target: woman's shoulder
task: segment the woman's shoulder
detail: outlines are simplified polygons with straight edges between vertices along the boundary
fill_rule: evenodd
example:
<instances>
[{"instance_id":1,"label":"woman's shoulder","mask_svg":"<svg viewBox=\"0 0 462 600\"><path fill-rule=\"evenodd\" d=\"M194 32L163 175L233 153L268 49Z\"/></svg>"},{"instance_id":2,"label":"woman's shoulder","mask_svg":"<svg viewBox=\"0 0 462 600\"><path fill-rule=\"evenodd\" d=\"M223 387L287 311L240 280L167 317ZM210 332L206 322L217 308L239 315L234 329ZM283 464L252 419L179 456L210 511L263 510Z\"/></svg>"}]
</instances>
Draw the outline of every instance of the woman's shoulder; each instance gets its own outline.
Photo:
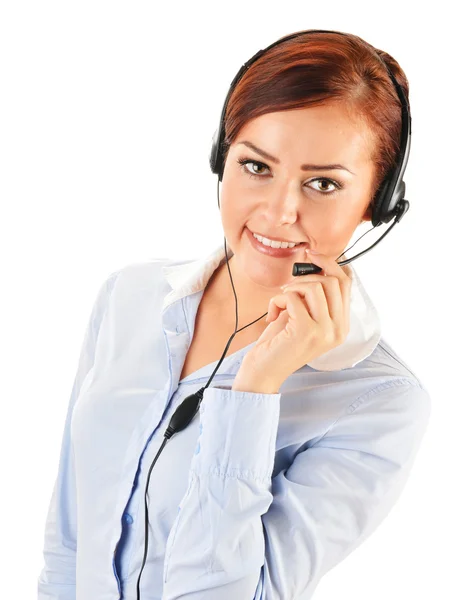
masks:
<instances>
[{"instance_id":1,"label":"woman's shoulder","mask_svg":"<svg viewBox=\"0 0 462 600\"><path fill-rule=\"evenodd\" d=\"M108 298L108 307L111 313L119 315L121 311L139 311L143 306L152 307L155 302L161 300L164 294L168 292L169 286L161 269L172 262L169 258L154 258L141 261L127 263L110 273L105 279L101 286Z\"/></svg>"},{"instance_id":2,"label":"woman's shoulder","mask_svg":"<svg viewBox=\"0 0 462 600\"><path fill-rule=\"evenodd\" d=\"M115 278L118 287L131 286L133 290L140 286L145 287L159 284L159 280L163 275L163 267L168 266L174 262L169 258L152 258L146 260L130 262L125 264L109 275L109 279Z\"/></svg>"},{"instance_id":3,"label":"woman's shoulder","mask_svg":"<svg viewBox=\"0 0 462 600\"><path fill-rule=\"evenodd\" d=\"M423 381L410 366L409 362L405 362L401 355L397 352L382 335L372 354L364 361L364 366L368 371L376 369L384 376L390 376L408 379L421 388L425 389Z\"/></svg>"}]
</instances>

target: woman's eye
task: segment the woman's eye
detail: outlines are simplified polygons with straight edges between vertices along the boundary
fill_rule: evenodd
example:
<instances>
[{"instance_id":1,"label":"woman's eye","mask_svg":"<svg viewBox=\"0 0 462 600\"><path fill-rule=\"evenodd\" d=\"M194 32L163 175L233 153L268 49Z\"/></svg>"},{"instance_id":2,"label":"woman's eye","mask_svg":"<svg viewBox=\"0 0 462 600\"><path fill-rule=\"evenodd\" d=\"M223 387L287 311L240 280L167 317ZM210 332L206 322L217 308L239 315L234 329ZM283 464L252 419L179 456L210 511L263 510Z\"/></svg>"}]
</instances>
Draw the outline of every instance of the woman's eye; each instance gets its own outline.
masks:
<instances>
[{"instance_id":1,"label":"woman's eye","mask_svg":"<svg viewBox=\"0 0 462 600\"><path fill-rule=\"evenodd\" d=\"M339 189L337 185L331 180L326 178L317 178L312 180L308 183L314 183L323 182L326 184L334 187L335 188L330 190L323 187L320 188L322 189L315 188L315 191L326 194L334 193Z\"/></svg>"},{"instance_id":2,"label":"woman's eye","mask_svg":"<svg viewBox=\"0 0 462 600\"><path fill-rule=\"evenodd\" d=\"M316 192L322 195L335 195L344 185L329 178L319 177L309 181L307 185ZM236 162L240 164L244 171L249 177L257 179L266 178L263 174L254 170L254 165L261 169L270 169L267 165L261 162L250 159L240 159ZM311 187L312 182L316 184L316 187ZM251 172L247 167L247 165L251 165ZM321 187L318 187L317 183L321 183ZM331 189L328 188L332 185Z\"/></svg>"},{"instance_id":3,"label":"woman's eye","mask_svg":"<svg viewBox=\"0 0 462 600\"><path fill-rule=\"evenodd\" d=\"M260 167L268 169L269 167L263 163L256 161L255 161L248 159L241 159L237 162L242 165L242 167L247 174L251 177L259 177L260 173L255 173L255 171L249 171L249 169L247 169L247 165L256 165Z\"/></svg>"}]
</instances>

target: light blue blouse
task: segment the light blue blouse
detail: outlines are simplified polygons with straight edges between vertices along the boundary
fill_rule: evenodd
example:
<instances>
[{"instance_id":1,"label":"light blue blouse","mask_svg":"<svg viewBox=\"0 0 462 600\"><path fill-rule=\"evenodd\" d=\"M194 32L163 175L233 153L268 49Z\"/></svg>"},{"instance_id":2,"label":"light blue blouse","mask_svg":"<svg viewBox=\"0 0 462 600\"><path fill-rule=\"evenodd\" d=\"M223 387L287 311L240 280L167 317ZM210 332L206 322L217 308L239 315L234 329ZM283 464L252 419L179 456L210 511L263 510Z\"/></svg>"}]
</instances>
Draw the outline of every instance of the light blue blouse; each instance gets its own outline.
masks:
<instances>
[{"instance_id":1,"label":"light blue blouse","mask_svg":"<svg viewBox=\"0 0 462 600\"><path fill-rule=\"evenodd\" d=\"M346 557L374 531L392 509L405 486L432 412L430 398L423 384L381 336L378 315L352 266L351 334L343 344L294 372L274 395L230 390L244 356L255 342L226 357L204 394L200 409L189 426L169 439L152 470L148 492L149 516L148 553L141 580L141 600L309 600L323 575ZM38 600L136 600L136 585L144 554L144 496L148 470L162 443L170 418L183 399L205 385L218 360L178 380L194 333L195 316L209 278L225 257L221 246L204 259L184 261L161 259L131 264L111 274L99 290L87 326L65 420L58 471L46 519L44 539L44 565L38 578Z\"/></svg>"}]
</instances>

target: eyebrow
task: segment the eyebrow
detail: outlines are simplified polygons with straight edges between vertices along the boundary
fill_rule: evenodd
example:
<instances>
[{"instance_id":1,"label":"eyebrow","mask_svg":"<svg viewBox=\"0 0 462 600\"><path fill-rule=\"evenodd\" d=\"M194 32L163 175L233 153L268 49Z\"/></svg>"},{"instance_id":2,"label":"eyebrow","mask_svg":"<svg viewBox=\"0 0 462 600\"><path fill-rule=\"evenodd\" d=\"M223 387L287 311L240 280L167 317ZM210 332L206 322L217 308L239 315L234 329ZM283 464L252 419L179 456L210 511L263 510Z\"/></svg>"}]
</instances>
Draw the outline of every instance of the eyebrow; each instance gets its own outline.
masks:
<instances>
[{"instance_id":1,"label":"eyebrow","mask_svg":"<svg viewBox=\"0 0 462 600\"><path fill-rule=\"evenodd\" d=\"M304 171L312 170L316 171L321 170L335 170L333 169L345 170L354 175L355 174L344 166L340 164L317 165L315 164L302 164L300 168ZM280 160L254 145L251 141L242 141L236 145L242 144L248 147L268 160L275 162L276 164L280 164Z\"/></svg>"}]
</instances>

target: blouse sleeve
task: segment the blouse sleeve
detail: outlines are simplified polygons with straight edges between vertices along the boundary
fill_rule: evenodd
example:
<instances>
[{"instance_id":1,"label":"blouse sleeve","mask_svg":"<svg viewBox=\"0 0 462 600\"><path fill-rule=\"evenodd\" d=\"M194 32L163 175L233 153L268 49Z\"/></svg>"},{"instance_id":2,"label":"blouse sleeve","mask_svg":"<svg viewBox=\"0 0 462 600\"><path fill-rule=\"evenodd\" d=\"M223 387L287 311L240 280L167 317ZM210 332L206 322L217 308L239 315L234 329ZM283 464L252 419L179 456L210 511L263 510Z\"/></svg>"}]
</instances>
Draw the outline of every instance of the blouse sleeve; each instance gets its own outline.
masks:
<instances>
[{"instance_id":1,"label":"blouse sleeve","mask_svg":"<svg viewBox=\"0 0 462 600\"><path fill-rule=\"evenodd\" d=\"M73 455L70 438L70 428L73 410L85 380L92 371L98 334L111 292L119 271L111 273L99 289L86 327L78 361L78 365L71 392L62 437L57 475L52 492L45 524L43 553L44 565L38 577L38 600L75 600L76 594L75 582L76 570L77 526L76 488Z\"/></svg>"},{"instance_id":2,"label":"blouse sleeve","mask_svg":"<svg viewBox=\"0 0 462 600\"><path fill-rule=\"evenodd\" d=\"M344 559L373 532L388 514L400 495L408 478L430 416L430 399L425 389L411 379L397 378L380 384L357 399L317 442L305 444L287 469L281 471L271 480L275 454L275 444L281 394L266 394L207 388L200 407L201 425L198 447L191 464L189 485L167 543L162 600L235 600L286 600L290 598L310 599L322 576Z\"/></svg>"}]
</instances>

